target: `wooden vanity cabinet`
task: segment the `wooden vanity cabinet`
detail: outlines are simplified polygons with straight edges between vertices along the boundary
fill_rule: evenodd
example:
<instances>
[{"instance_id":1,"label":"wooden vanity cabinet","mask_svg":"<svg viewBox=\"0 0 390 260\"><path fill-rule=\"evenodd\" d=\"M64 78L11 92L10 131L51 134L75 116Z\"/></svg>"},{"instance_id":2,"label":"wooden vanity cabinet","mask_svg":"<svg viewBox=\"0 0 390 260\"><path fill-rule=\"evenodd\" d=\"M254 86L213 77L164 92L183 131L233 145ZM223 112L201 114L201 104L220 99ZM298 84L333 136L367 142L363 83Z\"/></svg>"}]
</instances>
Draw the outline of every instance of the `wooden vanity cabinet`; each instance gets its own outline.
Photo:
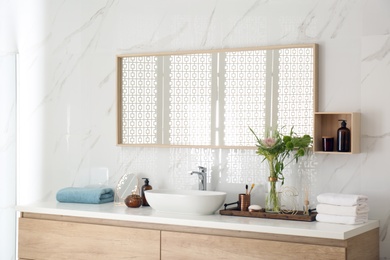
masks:
<instances>
[{"instance_id":1,"label":"wooden vanity cabinet","mask_svg":"<svg viewBox=\"0 0 390 260\"><path fill-rule=\"evenodd\" d=\"M272 235L265 235L264 239L220 236L162 231L161 240L161 259L165 260L170 259L185 259L192 260L215 259L234 260L238 259L243 260L257 259L272 260L288 259L289 260L313 259L320 260L344 260L348 259L375 260L379 259L379 230L375 229L350 239L342 241L338 240Z\"/></svg>"},{"instance_id":2,"label":"wooden vanity cabinet","mask_svg":"<svg viewBox=\"0 0 390 260\"><path fill-rule=\"evenodd\" d=\"M255 259L274 260L287 259L291 260L312 259L320 260L325 259L333 260L340 259L346 259L346 248L340 247L317 245L304 244L288 242L262 240L242 238L181 233L169 232L162 232L162 259L179 259L194 260L199 259L249 260Z\"/></svg>"},{"instance_id":3,"label":"wooden vanity cabinet","mask_svg":"<svg viewBox=\"0 0 390 260\"><path fill-rule=\"evenodd\" d=\"M19 223L19 259L61 259L86 260L91 259L95 260L104 259L160 259L160 231L107 225L82 223L54 220L26 218L20 218Z\"/></svg>"},{"instance_id":4,"label":"wooden vanity cabinet","mask_svg":"<svg viewBox=\"0 0 390 260\"><path fill-rule=\"evenodd\" d=\"M137 222L75 217L30 213L23 213L19 221L19 259L121 259L202 260L214 259L237 260L255 259L274 260L288 259L345 260L379 260L379 227L345 240L307 237L253 232L215 229L159 224L143 223Z\"/></svg>"}]
</instances>

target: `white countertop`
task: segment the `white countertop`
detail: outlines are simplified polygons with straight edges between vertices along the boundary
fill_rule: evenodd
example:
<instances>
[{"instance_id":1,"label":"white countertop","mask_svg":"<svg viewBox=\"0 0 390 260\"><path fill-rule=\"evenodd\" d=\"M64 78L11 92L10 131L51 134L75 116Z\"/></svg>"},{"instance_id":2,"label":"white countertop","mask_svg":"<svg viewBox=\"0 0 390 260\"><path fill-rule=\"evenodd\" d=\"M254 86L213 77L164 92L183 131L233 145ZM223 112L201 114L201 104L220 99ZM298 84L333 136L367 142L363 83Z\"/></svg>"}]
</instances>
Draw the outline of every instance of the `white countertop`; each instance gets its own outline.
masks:
<instances>
[{"instance_id":1,"label":"white countertop","mask_svg":"<svg viewBox=\"0 0 390 260\"><path fill-rule=\"evenodd\" d=\"M180 214L173 214L157 212L149 207L133 208L129 208L124 205L114 205L114 203L98 204L89 204L61 203L54 201L49 202L44 202L28 205L20 205L16 207L16 211L34 213L94 218L113 220L130 221L148 223L176 225L184 226L208 228L254 232L322 238L337 239L344 240L355 236L373 229L379 227L379 220L369 220L367 223L358 225L347 225L316 222L308 222L258 218L227 216L223 216L218 214L199 216Z\"/></svg>"}]
</instances>

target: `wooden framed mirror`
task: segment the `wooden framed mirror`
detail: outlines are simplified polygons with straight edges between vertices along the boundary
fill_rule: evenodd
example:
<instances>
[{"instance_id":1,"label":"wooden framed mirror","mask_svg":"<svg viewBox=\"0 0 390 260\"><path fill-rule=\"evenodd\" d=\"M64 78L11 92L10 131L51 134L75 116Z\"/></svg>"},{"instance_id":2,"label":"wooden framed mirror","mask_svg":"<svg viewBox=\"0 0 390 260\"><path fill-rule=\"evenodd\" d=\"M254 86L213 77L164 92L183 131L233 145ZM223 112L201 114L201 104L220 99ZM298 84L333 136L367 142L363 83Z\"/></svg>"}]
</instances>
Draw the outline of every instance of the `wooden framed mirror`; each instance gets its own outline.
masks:
<instances>
[{"instance_id":1,"label":"wooden framed mirror","mask_svg":"<svg viewBox=\"0 0 390 260\"><path fill-rule=\"evenodd\" d=\"M288 132L293 125L295 133L313 135L314 121L314 113L317 107L318 47L315 43L302 45L270 46L264 47L185 52L117 55L117 68L118 86L117 90L118 106L118 119L117 144L122 145L173 147L245 148L254 148L255 141L252 134L249 130L249 126L258 133L262 133L270 127L283 127Z\"/></svg>"}]
</instances>

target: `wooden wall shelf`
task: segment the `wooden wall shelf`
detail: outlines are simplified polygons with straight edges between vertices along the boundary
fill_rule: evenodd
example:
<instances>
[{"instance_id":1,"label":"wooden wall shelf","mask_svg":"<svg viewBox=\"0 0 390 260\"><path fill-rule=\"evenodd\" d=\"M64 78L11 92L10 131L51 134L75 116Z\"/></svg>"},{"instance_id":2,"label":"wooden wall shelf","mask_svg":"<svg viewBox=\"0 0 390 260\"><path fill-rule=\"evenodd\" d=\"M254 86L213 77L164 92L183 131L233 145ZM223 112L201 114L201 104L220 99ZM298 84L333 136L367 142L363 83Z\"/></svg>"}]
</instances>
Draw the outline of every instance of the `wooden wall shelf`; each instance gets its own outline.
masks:
<instances>
[{"instance_id":1,"label":"wooden wall shelf","mask_svg":"<svg viewBox=\"0 0 390 260\"><path fill-rule=\"evenodd\" d=\"M360 113L354 112L314 112L314 125L313 148L315 153L336 154L355 154L360 153ZM342 119L346 120L347 124L347 128L349 128L351 132L351 147L350 152L337 152L337 131L341 125L339 121ZM330 152L326 152L322 151L322 136L334 136L334 151Z\"/></svg>"}]
</instances>

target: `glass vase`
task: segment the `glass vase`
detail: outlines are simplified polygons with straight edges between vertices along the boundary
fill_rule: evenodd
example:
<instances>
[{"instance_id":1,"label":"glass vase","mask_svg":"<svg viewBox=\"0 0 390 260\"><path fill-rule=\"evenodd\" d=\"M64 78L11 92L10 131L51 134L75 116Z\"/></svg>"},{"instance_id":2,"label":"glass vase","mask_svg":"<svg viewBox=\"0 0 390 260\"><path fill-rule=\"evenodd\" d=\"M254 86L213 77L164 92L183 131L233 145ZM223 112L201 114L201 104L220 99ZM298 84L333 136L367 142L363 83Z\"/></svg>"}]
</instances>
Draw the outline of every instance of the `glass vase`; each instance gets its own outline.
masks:
<instances>
[{"instance_id":1,"label":"glass vase","mask_svg":"<svg viewBox=\"0 0 390 260\"><path fill-rule=\"evenodd\" d=\"M280 197L280 192L281 182L279 182L277 178L272 177L268 177L268 187L267 192L265 198L265 211L269 213L280 213L281 206Z\"/></svg>"}]
</instances>

